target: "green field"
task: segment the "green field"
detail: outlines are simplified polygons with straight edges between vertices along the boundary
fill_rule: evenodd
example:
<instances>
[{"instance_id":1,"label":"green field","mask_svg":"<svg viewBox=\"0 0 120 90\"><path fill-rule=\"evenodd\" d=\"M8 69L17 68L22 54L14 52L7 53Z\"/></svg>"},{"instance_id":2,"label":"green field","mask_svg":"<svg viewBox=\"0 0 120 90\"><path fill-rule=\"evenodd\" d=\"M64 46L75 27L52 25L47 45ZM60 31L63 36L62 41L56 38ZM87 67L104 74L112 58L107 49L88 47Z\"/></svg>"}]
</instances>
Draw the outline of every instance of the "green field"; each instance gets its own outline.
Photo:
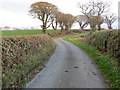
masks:
<instances>
[{"instance_id":1,"label":"green field","mask_svg":"<svg viewBox=\"0 0 120 90\"><path fill-rule=\"evenodd\" d=\"M0 31L1 34L0 33L0 37L2 35L3 36L10 36L23 35L30 35L43 34L42 30L15 30L11 31ZM46 30L46 34L51 33L54 31L52 30ZM59 31L60 31L60 30L59 29Z\"/></svg>"},{"instance_id":2,"label":"green field","mask_svg":"<svg viewBox=\"0 0 120 90\"><path fill-rule=\"evenodd\" d=\"M41 31L43 30L11 30L7 31L0 31L0 36L10 36L23 35L32 35L41 34L45 34ZM51 33L55 30L52 29L48 29L47 31L46 29L46 34ZM80 30L78 29L70 29L73 30ZM58 29L59 32L62 30Z\"/></svg>"}]
</instances>

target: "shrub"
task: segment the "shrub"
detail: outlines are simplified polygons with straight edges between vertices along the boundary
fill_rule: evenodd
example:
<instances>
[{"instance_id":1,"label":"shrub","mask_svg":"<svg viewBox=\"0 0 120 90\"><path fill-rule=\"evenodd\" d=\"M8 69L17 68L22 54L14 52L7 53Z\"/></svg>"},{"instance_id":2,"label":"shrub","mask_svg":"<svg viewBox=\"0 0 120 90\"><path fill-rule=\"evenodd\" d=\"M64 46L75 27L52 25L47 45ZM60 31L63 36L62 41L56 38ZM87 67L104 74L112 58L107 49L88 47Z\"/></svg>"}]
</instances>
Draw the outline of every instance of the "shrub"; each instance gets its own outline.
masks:
<instances>
[{"instance_id":1,"label":"shrub","mask_svg":"<svg viewBox=\"0 0 120 90\"><path fill-rule=\"evenodd\" d=\"M72 32L77 33L81 33L90 32L90 30L86 29L84 30L71 30Z\"/></svg>"},{"instance_id":2,"label":"shrub","mask_svg":"<svg viewBox=\"0 0 120 90\"><path fill-rule=\"evenodd\" d=\"M2 37L2 87L5 88L16 87L20 87L24 86L24 85L31 77L30 73L36 69L37 67L42 66L45 62L51 55L55 48L55 44L51 38L47 35L34 35L30 36L18 36Z\"/></svg>"},{"instance_id":3,"label":"shrub","mask_svg":"<svg viewBox=\"0 0 120 90\"><path fill-rule=\"evenodd\" d=\"M64 30L60 32L58 30L54 30L53 33L49 34L51 37L55 37L68 35L70 34L74 34L75 33L70 30Z\"/></svg>"}]
</instances>

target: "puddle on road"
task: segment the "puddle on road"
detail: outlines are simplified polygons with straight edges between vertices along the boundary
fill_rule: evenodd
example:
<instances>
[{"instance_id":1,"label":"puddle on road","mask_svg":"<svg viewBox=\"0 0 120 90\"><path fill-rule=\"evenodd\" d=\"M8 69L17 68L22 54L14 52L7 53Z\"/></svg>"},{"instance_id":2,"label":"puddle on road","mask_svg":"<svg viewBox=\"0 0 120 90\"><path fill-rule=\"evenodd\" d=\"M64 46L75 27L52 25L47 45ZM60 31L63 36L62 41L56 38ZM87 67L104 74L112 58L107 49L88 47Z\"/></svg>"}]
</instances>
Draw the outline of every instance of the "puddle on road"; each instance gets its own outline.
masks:
<instances>
[{"instance_id":1,"label":"puddle on road","mask_svg":"<svg viewBox=\"0 0 120 90\"><path fill-rule=\"evenodd\" d=\"M75 66L74 68L80 68L76 66Z\"/></svg>"},{"instance_id":2,"label":"puddle on road","mask_svg":"<svg viewBox=\"0 0 120 90\"><path fill-rule=\"evenodd\" d=\"M76 69L80 67L76 66L74 66L75 69L76 67ZM64 71L68 73L69 71L68 70Z\"/></svg>"},{"instance_id":3,"label":"puddle on road","mask_svg":"<svg viewBox=\"0 0 120 90\"><path fill-rule=\"evenodd\" d=\"M93 75L97 75L93 72L92 71Z\"/></svg>"},{"instance_id":4,"label":"puddle on road","mask_svg":"<svg viewBox=\"0 0 120 90\"><path fill-rule=\"evenodd\" d=\"M66 70L65 72L70 72Z\"/></svg>"}]
</instances>

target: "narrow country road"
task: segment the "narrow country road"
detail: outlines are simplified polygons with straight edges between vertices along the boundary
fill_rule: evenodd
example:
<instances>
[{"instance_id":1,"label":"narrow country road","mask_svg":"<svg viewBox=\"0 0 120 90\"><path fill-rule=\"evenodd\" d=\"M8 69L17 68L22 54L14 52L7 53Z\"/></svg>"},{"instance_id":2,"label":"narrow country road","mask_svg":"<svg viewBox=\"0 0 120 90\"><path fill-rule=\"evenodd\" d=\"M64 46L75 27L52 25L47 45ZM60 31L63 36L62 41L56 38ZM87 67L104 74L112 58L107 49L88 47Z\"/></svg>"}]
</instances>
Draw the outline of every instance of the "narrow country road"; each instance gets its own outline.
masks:
<instances>
[{"instance_id":1,"label":"narrow country road","mask_svg":"<svg viewBox=\"0 0 120 90\"><path fill-rule=\"evenodd\" d=\"M37 74L35 78L26 85L25 88L107 88L108 86L104 81L104 80L96 66L89 57L83 50L71 43L64 40L62 39L64 38L58 38L60 39L55 39L55 41L57 45L55 53L52 56L46 65L46 66L41 72Z\"/></svg>"}]
</instances>

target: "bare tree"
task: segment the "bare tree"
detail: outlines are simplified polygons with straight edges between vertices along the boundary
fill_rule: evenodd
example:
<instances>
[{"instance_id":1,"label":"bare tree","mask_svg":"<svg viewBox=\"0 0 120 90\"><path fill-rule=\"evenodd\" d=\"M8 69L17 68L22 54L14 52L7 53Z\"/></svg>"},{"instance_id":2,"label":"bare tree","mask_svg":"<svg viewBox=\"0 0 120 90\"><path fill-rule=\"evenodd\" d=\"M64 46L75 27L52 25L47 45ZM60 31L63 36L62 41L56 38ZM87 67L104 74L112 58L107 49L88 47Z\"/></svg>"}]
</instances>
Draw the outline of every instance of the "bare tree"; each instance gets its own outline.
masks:
<instances>
[{"instance_id":1,"label":"bare tree","mask_svg":"<svg viewBox=\"0 0 120 90\"><path fill-rule=\"evenodd\" d=\"M76 16L76 23L77 21L80 27L81 30L82 28L82 30L87 27L89 23L87 17L84 15L80 15Z\"/></svg>"},{"instance_id":2,"label":"bare tree","mask_svg":"<svg viewBox=\"0 0 120 90\"><path fill-rule=\"evenodd\" d=\"M87 17L90 24L92 24L92 25L89 25L93 27L90 28L95 29L96 26L98 26L99 31L101 28L101 24L104 22L102 21L104 20L100 19L103 14L109 11L110 3L106 2L98 1L97 2L93 1L91 2L90 2L83 4L78 3L78 7L80 8L82 14L86 16ZM93 23L94 21L91 20L94 20L95 19L97 22L95 22L96 24L97 25L94 24L93 26ZM95 18L93 19L94 16Z\"/></svg>"},{"instance_id":3,"label":"bare tree","mask_svg":"<svg viewBox=\"0 0 120 90\"><path fill-rule=\"evenodd\" d=\"M95 23L92 21L96 18L92 17L95 15L92 13L93 7L90 3L91 2L83 4L78 3L78 8L79 8L81 13L86 16L87 19L90 25L90 26L93 30L96 29L96 23Z\"/></svg>"},{"instance_id":4,"label":"bare tree","mask_svg":"<svg viewBox=\"0 0 120 90\"><path fill-rule=\"evenodd\" d=\"M104 20L103 21L102 15L109 11L110 3L101 1L93 2L95 1L89 3L92 5L93 9L92 13L93 13L95 17L96 15L97 22L98 30L101 30L101 24L102 24Z\"/></svg>"},{"instance_id":5,"label":"bare tree","mask_svg":"<svg viewBox=\"0 0 120 90\"><path fill-rule=\"evenodd\" d=\"M49 28L52 23L52 19L51 18L53 17L53 13L55 13L58 9L56 6L50 3L46 2L37 2L31 5L31 10L29 11L31 15L35 18L38 18L41 22L42 20L42 25L41 26L44 33L46 33L46 29Z\"/></svg>"},{"instance_id":6,"label":"bare tree","mask_svg":"<svg viewBox=\"0 0 120 90\"><path fill-rule=\"evenodd\" d=\"M111 14L108 14L104 16L104 20L107 25L109 29L112 29L112 24L116 21L117 17L114 13L109 13Z\"/></svg>"}]
</instances>

